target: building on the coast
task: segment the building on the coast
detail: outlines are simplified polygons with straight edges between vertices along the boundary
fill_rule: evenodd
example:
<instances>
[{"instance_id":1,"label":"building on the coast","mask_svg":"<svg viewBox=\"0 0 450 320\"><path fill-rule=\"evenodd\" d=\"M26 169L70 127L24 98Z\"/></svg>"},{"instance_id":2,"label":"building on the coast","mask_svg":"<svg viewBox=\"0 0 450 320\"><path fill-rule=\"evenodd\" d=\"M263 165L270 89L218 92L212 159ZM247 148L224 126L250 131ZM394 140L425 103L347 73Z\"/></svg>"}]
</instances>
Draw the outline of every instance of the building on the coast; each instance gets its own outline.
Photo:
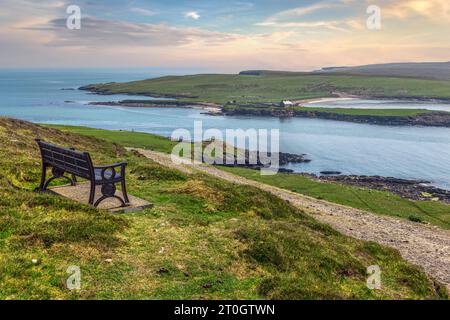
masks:
<instances>
[{"instance_id":1,"label":"building on the coast","mask_svg":"<svg viewBox=\"0 0 450 320\"><path fill-rule=\"evenodd\" d=\"M291 101L287 100L283 100L280 105L282 107L290 107L294 106L294 103Z\"/></svg>"}]
</instances>

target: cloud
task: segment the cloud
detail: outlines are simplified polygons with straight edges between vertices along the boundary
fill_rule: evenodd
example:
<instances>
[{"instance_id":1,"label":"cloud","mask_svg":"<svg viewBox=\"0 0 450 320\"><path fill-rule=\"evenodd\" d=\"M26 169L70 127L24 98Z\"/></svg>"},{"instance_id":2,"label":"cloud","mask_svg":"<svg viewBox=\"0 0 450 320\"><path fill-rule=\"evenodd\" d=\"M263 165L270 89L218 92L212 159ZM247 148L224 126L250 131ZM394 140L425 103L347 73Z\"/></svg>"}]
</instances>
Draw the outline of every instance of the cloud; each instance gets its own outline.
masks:
<instances>
[{"instance_id":1,"label":"cloud","mask_svg":"<svg viewBox=\"0 0 450 320\"><path fill-rule=\"evenodd\" d=\"M26 0L1 0L0 8L1 14L0 25L0 29L8 28L18 23L26 25L27 21L34 20L38 18L45 18L49 19L54 16L59 12L65 13L66 4L64 1L44 0L40 1Z\"/></svg>"},{"instance_id":2,"label":"cloud","mask_svg":"<svg viewBox=\"0 0 450 320\"><path fill-rule=\"evenodd\" d=\"M279 12L267 19L270 21L275 21L294 17L296 18L312 14L320 11L342 7L345 7L353 4L356 0L330 0L326 1L323 1L313 4L307 6L303 6L290 9Z\"/></svg>"},{"instance_id":3,"label":"cloud","mask_svg":"<svg viewBox=\"0 0 450 320\"><path fill-rule=\"evenodd\" d=\"M332 30L337 31L348 32L352 29L363 29L363 24L356 20L352 20L348 20L336 21L323 21L301 22L265 22L256 24L259 26L269 26L267 27L273 26L283 28L302 28L315 29L319 28Z\"/></svg>"},{"instance_id":4,"label":"cloud","mask_svg":"<svg viewBox=\"0 0 450 320\"><path fill-rule=\"evenodd\" d=\"M183 15L187 18L190 18L196 20L200 19L200 17L201 17L197 11L191 11L187 12Z\"/></svg>"},{"instance_id":5,"label":"cloud","mask_svg":"<svg viewBox=\"0 0 450 320\"><path fill-rule=\"evenodd\" d=\"M450 1L446 0L399 0L393 1L391 0L382 7L382 14L387 17L390 17L404 19L415 17L424 17L433 20L438 23L441 22L448 23L450 16Z\"/></svg>"},{"instance_id":6,"label":"cloud","mask_svg":"<svg viewBox=\"0 0 450 320\"><path fill-rule=\"evenodd\" d=\"M338 31L346 31L354 25L354 20L317 20L299 21L299 18L307 16L311 16L314 18L313 14L319 11L334 9L340 7L344 7L352 4L355 0L330 0L328 1L324 1L310 5L290 9L279 12L273 15L264 21L254 24L258 26L289 28L322 28Z\"/></svg>"},{"instance_id":7,"label":"cloud","mask_svg":"<svg viewBox=\"0 0 450 320\"><path fill-rule=\"evenodd\" d=\"M233 4L234 8L234 10L247 10L252 8L256 5L254 3L250 2L235 1Z\"/></svg>"},{"instance_id":8,"label":"cloud","mask_svg":"<svg viewBox=\"0 0 450 320\"><path fill-rule=\"evenodd\" d=\"M129 9L129 11L135 13L145 16L153 16L158 14L154 11L146 9L135 7L133 7Z\"/></svg>"},{"instance_id":9,"label":"cloud","mask_svg":"<svg viewBox=\"0 0 450 320\"><path fill-rule=\"evenodd\" d=\"M44 24L27 27L25 29L37 31L43 31L52 34L52 38L46 45L62 47L100 47L104 46L115 47L138 46L178 46L187 45L194 42L202 42L211 45L218 44L232 40L235 36L231 34L208 31L195 28L180 28L162 24L130 23L132 22L99 19L94 17L82 17L81 30L69 30L66 26L66 19L54 19Z\"/></svg>"},{"instance_id":10,"label":"cloud","mask_svg":"<svg viewBox=\"0 0 450 320\"><path fill-rule=\"evenodd\" d=\"M239 22L220 32L204 29L212 25L202 23L201 11L195 11L200 20L195 27L184 27L186 21L181 21L185 12L176 7L170 12L157 11L166 23L138 23L124 20L130 15L129 10L140 6L121 4L107 9L115 16L124 16L115 20L96 18L95 13L116 1L105 2L88 0L77 0L81 5L83 17L81 30L67 30L66 25L66 15L63 3L69 0L2 0L0 26L0 66L17 67L65 67L69 66L92 67L131 66L194 67L199 66L208 67L213 71L223 70L228 72L255 68L309 70L328 65L349 65L401 61L449 60L450 40L443 35L450 34L449 9L450 0L376 0L382 9L383 29L377 32L368 31L366 27L366 7L374 0L332 0L278 12L265 20L258 20L258 11L264 6L257 2L254 9L248 4L231 1L229 7L207 12L215 17L233 14ZM257 21L268 29L263 32L255 31L253 25ZM285 1L291 3L305 3L306 1ZM233 30L237 27L242 30L240 34ZM134 10L136 14L144 14L144 11ZM176 21L171 20L175 14L179 16Z\"/></svg>"},{"instance_id":11,"label":"cloud","mask_svg":"<svg viewBox=\"0 0 450 320\"><path fill-rule=\"evenodd\" d=\"M29 5L31 5L43 8L61 8L65 6L69 6L64 1L52 0L43 0L36 3L35 1L31 0L22 0Z\"/></svg>"},{"instance_id":12,"label":"cloud","mask_svg":"<svg viewBox=\"0 0 450 320\"><path fill-rule=\"evenodd\" d=\"M283 11L278 13L272 17L272 19L276 19L284 17L291 17L293 16L298 17L313 13L320 10L332 8L337 6L338 4L337 3L329 2L322 2L308 6L303 7L299 7Z\"/></svg>"}]
</instances>

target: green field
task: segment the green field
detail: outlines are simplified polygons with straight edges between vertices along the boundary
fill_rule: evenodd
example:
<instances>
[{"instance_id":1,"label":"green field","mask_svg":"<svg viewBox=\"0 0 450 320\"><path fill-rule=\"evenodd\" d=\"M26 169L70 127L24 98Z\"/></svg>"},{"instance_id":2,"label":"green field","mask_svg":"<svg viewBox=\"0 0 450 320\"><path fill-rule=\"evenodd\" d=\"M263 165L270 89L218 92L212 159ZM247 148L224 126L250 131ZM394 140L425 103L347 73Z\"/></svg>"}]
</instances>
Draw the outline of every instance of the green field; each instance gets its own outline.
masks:
<instances>
[{"instance_id":1,"label":"green field","mask_svg":"<svg viewBox=\"0 0 450 320\"><path fill-rule=\"evenodd\" d=\"M188 175L161 166L145 158L126 151L121 144L115 144L89 136L39 126L22 121L0 118L0 265L0 299L431 299L448 298L445 288L430 279L417 268L404 261L397 251L372 243L360 241L344 236L315 220L273 195L251 187L235 185L204 175ZM35 136L65 146L71 146L91 153L96 164L104 164L124 160L129 162L127 181L130 193L153 202L155 207L136 214L114 215L52 195L31 192L38 185L40 174L39 152L34 141ZM383 271L383 286L381 290L369 290L366 286L366 267L375 264L380 265ZM81 291L71 291L66 288L67 268L73 265L79 266L82 273ZM106 140L122 135L122 142L129 146L129 140L121 133L113 132L109 134L101 133ZM152 141L158 142L157 149L165 149L153 136L145 145L150 146ZM88 130L75 127L73 131L81 130L86 135Z\"/></svg>"},{"instance_id":2,"label":"green field","mask_svg":"<svg viewBox=\"0 0 450 320\"><path fill-rule=\"evenodd\" d=\"M450 98L450 81L444 81L402 78L367 76L323 75L296 75L268 74L262 76L240 75L229 75L211 74L209 75L174 76L124 83L113 83L93 86L92 88L108 93L124 93L163 96L175 96L182 100L208 102L223 104L233 100L238 103L265 102L272 102L277 103L283 100L297 100L315 98L333 97L335 92L372 97Z\"/></svg>"},{"instance_id":3,"label":"green field","mask_svg":"<svg viewBox=\"0 0 450 320\"><path fill-rule=\"evenodd\" d=\"M310 196L316 198L365 210L379 214L394 216L410 220L427 222L450 230L450 206L439 202L421 201L414 201L402 198L392 193L366 189L334 183L318 182L304 176L281 173L275 176L260 176L259 171L239 168L220 168L248 178ZM176 143L160 136L144 133L120 131L112 131L82 127L75 127L51 125L52 128L57 128L68 132L81 134L89 136L93 136L113 142L118 142L126 146L137 147L162 152L169 153Z\"/></svg>"}]
</instances>

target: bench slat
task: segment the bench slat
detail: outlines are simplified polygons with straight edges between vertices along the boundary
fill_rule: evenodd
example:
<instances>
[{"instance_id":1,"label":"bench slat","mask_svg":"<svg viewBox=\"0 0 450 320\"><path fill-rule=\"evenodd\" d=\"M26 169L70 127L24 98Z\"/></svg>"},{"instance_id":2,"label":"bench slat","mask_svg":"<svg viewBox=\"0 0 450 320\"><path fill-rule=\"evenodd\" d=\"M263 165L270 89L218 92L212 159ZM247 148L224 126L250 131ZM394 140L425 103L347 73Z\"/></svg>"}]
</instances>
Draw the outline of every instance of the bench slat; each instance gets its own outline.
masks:
<instances>
[{"instance_id":1,"label":"bench slat","mask_svg":"<svg viewBox=\"0 0 450 320\"><path fill-rule=\"evenodd\" d=\"M87 179L91 179L91 172L93 172L93 165L88 154L79 152L75 150L59 147L39 140L38 145L39 145L44 163L60 169L68 173L76 175Z\"/></svg>"}]
</instances>

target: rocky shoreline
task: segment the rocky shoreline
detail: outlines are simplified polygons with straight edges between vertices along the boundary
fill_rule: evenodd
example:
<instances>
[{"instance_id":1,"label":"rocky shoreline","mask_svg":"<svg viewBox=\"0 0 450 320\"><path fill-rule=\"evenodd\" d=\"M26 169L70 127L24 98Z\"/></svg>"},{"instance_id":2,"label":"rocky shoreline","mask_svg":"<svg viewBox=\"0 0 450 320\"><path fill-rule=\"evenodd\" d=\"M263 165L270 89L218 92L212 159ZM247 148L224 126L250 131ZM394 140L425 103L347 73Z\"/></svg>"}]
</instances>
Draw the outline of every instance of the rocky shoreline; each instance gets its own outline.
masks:
<instances>
[{"instance_id":1,"label":"rocky shoreline","mask_svg":"<svg viewBox=\"0 0 450 320\"><path fill-rule=\"evenodd\" d=\"M269 167L265 163L265 161L261 161L260 153L255 151L251 151L242 149L234 149L234 162L230 164L230 158L228 160L227 147L224 143L223 148L223 156L222 160L223 164L215 164L215 165L227 167L236 167L252 169L258 170ZM306 157L306 154L295 154L280 152L278 152L278 160L279 166L285 166L289 164L300 163L308 163L312 161ZM213 163L217 162L215 158L207 158L203 157L202 161L208 163ZM273 156L269 151L267 154L263 154L264 158L270 158ZM211 142L203 142L204 147L211 146ZM292 170L280 169L280 172L293 172Z\"/></svg>"},{"instance_id":2,"label":"rocky shoreline","mask_svg":"<svg viewBox=\"0 0 450 320\"><path fill-rule=\"evenodd\" d=\"M245 156L245 163L243 164L237 163L236 158L233 164L227 164L224 157L224 164L218 166L231 167L237 167L253 169L257 170L267 168L267 165L264 165L260 160L259 153L255 152L250 153L247 149ZM284 166L289 164L302 163L308 163L312 161L307 158L305 154L295 154L279 152L278 155L279 161L279 165ZM250 154L257 159L257 163L254 164L250 164ZM293 172L292 170L280 168L279 172L289 173ZM267 157L271 157L270 151L267 155Z\"/></svg>"},{"instance_id":3,"label":"rocky shoreline","mask_svg":"<svg viewBox=\"0 0 450 320\"><path fill-rule=\"evenodd\" d=\"M331 170L329 174L317 175L308 173L297 173L292 170L280 168L278 172L287 174L300 175L319 182L330 182L349 185L369 189L390 192L406 199L418 201L432 201L450 204L450 191L432 186L430 181L416 180L409 180L390 177L372 176L342 175L331 175ZM289 163L306 163L312 161L303 157L305 155L280 154L280 166L284 166ZM253 165L249 165L247 160L246 164L224 164L218 166L247 168L257 170L264 168L262 164ZM291 156L299 157L301 158L290 158ZM333 172L333 174L338 174L338 172Z\"/></svg>"},{"instance_id":4,"label":"rocky shoreline","mask_svg":"<svg viewBox=\"0 0 450 320\"><path fill-rule=\"evenodd\" d=\"M426 113L418 114L414 116L382 116L356 115L333 113L324 111L310 110L298 110L291 108L230 108L232 109L223 108L221 114L228 116L260 116L284 118L291 118L295 117L308 118L313 118L329 120L340 121L379 125L402 126L425 126L446 127L450 127L450 113L442 112L437 112L431 111Z\"/></svg>"},{"instance_id":5,"label":"rocky shoreline","mask_svg":"<svg viewBox=\"0 0 450 320\"><path fill-rule=\"evenodd\" d=\"M279 168L278 172L281 173L296 175L301 175L319 182L330 182L355 186L357 187L390 192L407 199L419 201L435 201L450 204L450 191L432 186L431 182L422 180L410 180L391 177L356 175L343 175L338 171L324 171L319 175L304 173L297 173L290 169ZM259 156L256 152L251 155L258 159L257 164L250 164L250 152L245 150L245 164L237 164L236 158L234 164L226 164L226 155L224 152L224 163L216 166L245 168L250 169L259 170L267 167L259 161ZM304 154L294 154L279 152L279 166L282 167L289 164L302 163L308 163L312 161ZM208 161L210 164L212 161Z\"/></svg>"},{"instance_id":6,"label":"rocky shoreline","mask_svg":"<svg viewBox=\"0 0 450 320\"><path fill-rule=\"evenodd\" d=\"M216 148L222 148L222 164L216 164L218 159L214 157L209 157L204 153L202 158L201 162L213 164L218 166L247 168L256 170L266 168L271 164L265 165L267 161L261 160L261 156L265 159L271 160L272 156L272 152L268 152L261 155L259 151L251 151L248 149L234 148L221 141L213 141L203 141L202 148L213 148L210 150L219 150ZM308 163L313 160L308 159L306 154L295 154L282 152L278 152L278 162L279 166L285 166L289 164L302 163ZM280 169L280 172L293 172L292 170L284 169ZM235 160L230 162L230 157Z\"/></svg>"},{"instance_id":7,"label":"rocky shoreline","mask_svg":"<svg viewBox=\"0 0 450 320\"><path fill-rule=\"evenodd\" d=\"M403 198L418 201L432 201L450 204L450 191L432 186L430 181L416 180L409 180L390 177L372 176L342 175L338 175L338 172L332 172L337 175L331 175L331 172L326 174L318 175L307 173L297 173L292 170L280 168L278 173L282 173L303 176L319 182L330 182L349 185L369 189L390 192ZM233 165L218 165L229 167L239 167L258 170L265 167L261 165L235 164ZM280 167L290 163L299 163L310 162L311 160L306 159L298 161L294 159L289 159L290 154L285 154L288 161L280 161ZM282 159L281 154L279 159Z\"/></svg>"},{"instance_id":8,"label":"rocky shoreline","mask_svg":"<svg viewBox=\"0 0 450 320\"><path fill-rule=\"evenodd\" d=\"M430 181L416 180L409 180L390 177L373 176L339 175L332 176L326 175L319 176L312 174L298 173L305 176L321 182L333 182L371 189L375 190L391 192L407 199L423 201L437 201L450 204L450 191L432 186Z\"/></svg>"}]
</instances>

